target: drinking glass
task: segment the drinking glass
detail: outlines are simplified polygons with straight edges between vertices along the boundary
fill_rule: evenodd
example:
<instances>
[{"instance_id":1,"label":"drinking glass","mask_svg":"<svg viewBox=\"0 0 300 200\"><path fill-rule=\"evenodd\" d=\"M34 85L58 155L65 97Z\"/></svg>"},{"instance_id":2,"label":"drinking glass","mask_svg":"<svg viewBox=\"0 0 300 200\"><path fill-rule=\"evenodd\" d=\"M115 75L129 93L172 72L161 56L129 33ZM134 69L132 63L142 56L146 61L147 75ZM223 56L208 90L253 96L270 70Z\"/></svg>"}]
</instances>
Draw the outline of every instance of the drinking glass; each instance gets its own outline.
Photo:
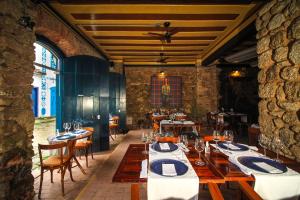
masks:
<instances>
[{"instance_id":1,"label":"drinking glass","mask_svg":"<svg viewBox=\"0 0 300 200\"><path fill-rule=\"evenodd\" d=\"M263 147L264 151L264 156L266 156L266 148L268 143L268 139L264 134L260 134L258 139L259 143L260 146Z\"/></svg>"},{"instance_id":2,"label":"drinking glass","mask_svg":"<svg viewBox=\"0 0 300 200\"><path fill-rule=\"evenodd\" d=\"M213 132L213 141L215 141L217 147L218 142L220 139L220 135L219 131L215 130ZM212 151L218 153L219 152L221 152L216 148Z\"/></svg>"},{"instance_id":3,"label":"drinking glass","mask_svg":"<svg viewBox=\"0 0 300 200\"><path fill-rule=\"evenodd\" d=\"M275 137L273 143L274 146L276 150L276 157L275 161L280 162L278 163L282 163L282 160L279 159L279 151L284 148L284 144L283 143L280 139L279 137Z\"/></svg>"},{"instance_id":4,"label":"drinking glass","mask_svg":"<svg viewBox=\"0 0 300 200\"><path fill-rule=\"evenodd\" d=\"M146 155L150 152L147 151L147 145L148 137L146 133L144 132L142 132L142 135L141 140L145 145L145 150L141 153Z\"/></svg>"},{"instance_id":5,"label":"drinking glass","mask_svg":"<svg viewBox=\"0 0 300 200\"><path fill-rule=\"evenodd\" d=\"M67 132L69 132L71 128L72 124L71 123L67 123Z\"/></svg>"},{"instance_id":6,"label":"drinking glass","mask_svg":"<svg viewBox=\"0 0 300 200\"><path fill-rule=\"evenodd\" d=\"M187 135L182 135L182 139L181 137L182 141L182 142L188 149L188 139Z\"/></svg>"},{"instance_id":7,"label":"drinking glass","mask_svg":"<svg viewBox=\"0 0 300 200\"><path fill-rule=\"evenodd\" d=\"M65 131L65 134L68 126L68 123L64 122L66 123L63 123L63 127Z\"/></svg>"},{"instance_id":8,"label":"drinking glass","mask_svg":"<svg viewBox=\"0 0 300 200\"><path fill-rule=\"evenodd\" d=\"M198 152L199 156L199 160L198 160L194 163L198 166L204 166L205 164L206 163L201 160L201 152L205 149L205 145L204 140L200 138L196 138L195 141L195 146L194 144L195 150Z\"/></svg>"}]
</instances>

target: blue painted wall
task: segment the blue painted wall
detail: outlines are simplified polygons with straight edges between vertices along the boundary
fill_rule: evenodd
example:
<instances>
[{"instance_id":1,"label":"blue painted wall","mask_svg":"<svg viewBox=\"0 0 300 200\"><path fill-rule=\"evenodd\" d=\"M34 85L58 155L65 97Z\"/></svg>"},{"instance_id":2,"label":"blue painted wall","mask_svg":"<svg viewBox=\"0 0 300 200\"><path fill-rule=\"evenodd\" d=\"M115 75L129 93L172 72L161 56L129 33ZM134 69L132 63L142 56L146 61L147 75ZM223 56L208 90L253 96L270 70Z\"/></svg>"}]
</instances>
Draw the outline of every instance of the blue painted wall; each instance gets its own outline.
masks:
<instances>
[{"instance_id":1,"label":"blue painted wall","mask_svg":"<svg viewBox=\"0 0 300 200\"><path fill-rule=\"evenodd\" d=\"M92 126L95 128L94 141L94 146L93 144L94 151L109 150L109 134L108 130L109 116L109 64L107 61L91 56L74 56L64 59L64 68L61 74L62 84L62 102L61 106L62 114L62 118L61 123L66 122L70 122L74 120L80 120L87 126Z\"/></svg>"}]
</instances>

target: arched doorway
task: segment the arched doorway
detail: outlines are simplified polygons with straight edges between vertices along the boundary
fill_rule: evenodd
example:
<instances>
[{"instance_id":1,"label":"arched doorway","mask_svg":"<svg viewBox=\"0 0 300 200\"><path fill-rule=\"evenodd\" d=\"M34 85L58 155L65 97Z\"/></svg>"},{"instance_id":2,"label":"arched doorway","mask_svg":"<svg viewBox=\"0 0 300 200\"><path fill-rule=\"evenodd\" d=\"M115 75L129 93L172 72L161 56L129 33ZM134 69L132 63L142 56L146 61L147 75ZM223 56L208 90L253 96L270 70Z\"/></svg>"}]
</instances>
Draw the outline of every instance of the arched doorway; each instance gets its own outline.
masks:
<instances>
[{"instance_id":1,"label":"arched doorway","mask_svg":"<svg viewBox=\"0 0 300 200\"><path fill-rule=\"evenodd\" d=\"M38 143L44 144L48 144L48 138L54 136L60 120L60 93L59 95L60 87L60 72L62 65L62 57L60 53L49 43L45 39L39 40L38 36L38 41L34 43L35 49L34 73L33 78L32 87L33 85L32 94L32 108L34 113L35 119L35 124L33 134L34 137L33 142L34 155L33 160L33 170L38 167L39 160L38 155Z\"/></svg>"}]
</instances>

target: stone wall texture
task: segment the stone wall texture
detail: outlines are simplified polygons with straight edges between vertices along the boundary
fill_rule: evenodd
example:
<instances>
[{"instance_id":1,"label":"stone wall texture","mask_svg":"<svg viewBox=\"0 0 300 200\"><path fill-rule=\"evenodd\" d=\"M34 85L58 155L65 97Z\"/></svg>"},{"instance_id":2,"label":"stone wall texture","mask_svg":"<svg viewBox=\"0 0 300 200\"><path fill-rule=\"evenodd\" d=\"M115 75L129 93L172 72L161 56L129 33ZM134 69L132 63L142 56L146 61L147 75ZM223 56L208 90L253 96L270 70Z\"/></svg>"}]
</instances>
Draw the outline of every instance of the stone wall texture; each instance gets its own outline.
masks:
<instances>
[{"instance_id":1,"label":"stone wall texture","mask_svg":"<svg viewBox=\"0 0 300 200\"><path fill-rule=\"evenodd\" d=\"M31 86L34 68L32 64L35 58L34 49L35 36L34 31L26 29L17 23L19 18L24 15L24 6L27 14L34 19L36 18L35 6L31 4L31 1L24 1L23 5L20 0L6 0L0 2L0 94L0 199L32 199L34 194L33 185L34 180L31 174L32 162L31 157L33 156L32 143L34 122L34 118L31 105L31 94L32 86Z\"/></svg>"},{"instance_id":2,"label":"stone wall texture","mask_svg":"<svg viewBox=\"0 0 300 200\"><path fill-rule=\"evenodd\" d=\"M256 23L258 44L257 42L257 49L260 71L258 76L259 86L259 95L261 99L259 103L259 121L262 133L272 138L279 136L285 146L281 153L289 157L300 160L300 78L299 74L300 66L300 2L296 0L271 0L259 11Z\"/></svg>"},{"instance_id":3,"label":"stone wall texture","mask_svg":"<svg viewBox=\"0 0 300 200\"><path fill-rule=\"evenodd\" d=\"M60 20L52 14L48 10L41 6L36 7L37 13L37 18L35 32L38 34L42 35L57 45L64 53L67 57L71 56L80 55L88 55L97 57L101 57L101 55L89 44L85 41L76 33L67 26Z\"/></svg>"},{"instance_id":4,"label":"stone wall texture","mask_svg":"<svg viewBox=\"0 0 300 200\"><path fill-rule=\"evenodd\" d=\"M195 110L196 105L203 115L208 111L217 109L217 98L218 94L217 85L217 77L215 68L194 67L164 67L163 69L167 76L181 76L182 78L183 87L182 91L183 109L189 114ZM137 124L138 119L144 119L146 114L152 109L150 102L151 88L150 81L151 83L151 76L156 75L160 72L161 69L157 67L126 67L126 89L127 117L132 117L133 121L133 124Z\"/></svg>"}]
</instances>

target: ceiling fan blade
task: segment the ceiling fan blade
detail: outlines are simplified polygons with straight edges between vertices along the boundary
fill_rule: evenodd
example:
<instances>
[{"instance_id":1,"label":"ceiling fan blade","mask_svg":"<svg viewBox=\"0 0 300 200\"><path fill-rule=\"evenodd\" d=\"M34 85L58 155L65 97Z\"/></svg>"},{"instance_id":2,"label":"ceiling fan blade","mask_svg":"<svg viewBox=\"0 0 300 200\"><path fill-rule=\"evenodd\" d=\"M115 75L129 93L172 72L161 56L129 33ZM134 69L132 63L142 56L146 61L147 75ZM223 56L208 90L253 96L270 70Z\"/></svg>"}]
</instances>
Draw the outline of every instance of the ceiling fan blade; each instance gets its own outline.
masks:
<instances>
[{"instance_id":1,"label":"ceiling fan blade","mask_svg":"<svg viewBox=\"0 0 300 200\"><path fill-rule=\"evenodd\" d=\"M180 31L176 28L173 28L172 30L167 33L169 34L167 35L172 36L178 33Z\"/></svg>"},{"instance_id":2,"label":"ceiling fan blade","mask_svg":"<svg viewBox=\"0 0 300 200\"><path fill-rule=\"evenodd\" d=\"M145 34L147 35L159 37L164 37L164 34L155 33L151 32L149 32Z\"/></svg>"}]
</instances>

